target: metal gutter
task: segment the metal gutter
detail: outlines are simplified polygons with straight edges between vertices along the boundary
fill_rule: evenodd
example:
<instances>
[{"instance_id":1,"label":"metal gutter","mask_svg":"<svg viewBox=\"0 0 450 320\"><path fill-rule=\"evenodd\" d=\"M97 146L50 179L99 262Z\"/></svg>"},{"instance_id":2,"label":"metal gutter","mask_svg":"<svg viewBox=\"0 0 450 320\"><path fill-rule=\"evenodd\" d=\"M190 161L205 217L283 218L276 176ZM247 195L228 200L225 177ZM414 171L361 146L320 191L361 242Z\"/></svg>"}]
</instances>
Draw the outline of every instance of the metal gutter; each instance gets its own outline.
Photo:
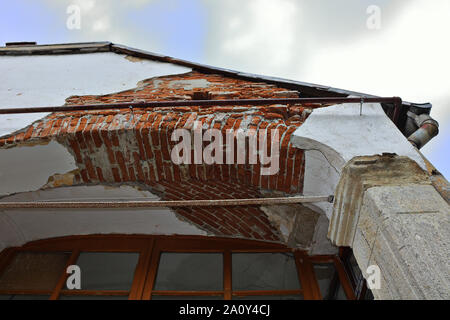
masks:
<instances>
[{"instance_id":1,"label":"metal gutter","mask_svg":"<svg viewBox=\"0 0 450 320\"><path fill-rule=\"evenodd\" d=\"M414 145L418 149L420 149L434 137L439 133L439 126L438 122L431 118L429 115L425 114L417 115L409 111L408 110L407 116L413 119L418 129L412 133L408 138L408 141Z\"/></svg>"}]
</instances>

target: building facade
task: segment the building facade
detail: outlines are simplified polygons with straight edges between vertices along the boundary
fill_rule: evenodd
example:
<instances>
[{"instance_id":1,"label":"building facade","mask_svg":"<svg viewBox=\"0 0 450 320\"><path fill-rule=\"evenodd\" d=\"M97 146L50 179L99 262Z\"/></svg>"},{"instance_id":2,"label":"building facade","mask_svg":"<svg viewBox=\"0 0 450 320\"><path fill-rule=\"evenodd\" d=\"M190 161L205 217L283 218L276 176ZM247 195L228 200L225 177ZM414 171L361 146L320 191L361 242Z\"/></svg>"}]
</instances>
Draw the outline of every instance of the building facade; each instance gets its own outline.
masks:
<instances>
[{"instance_id":1,"label":"building facade","mask_svg":"<svg viewBox=\"0 0 450 320\"><path fill-rule=\"evenodd\" d=\"M67 299L81 298L138 299L258 299L446 299L450 298L448 182L418 150L437 133L438 124L429 116L431 105L412 104L395 97L382 98L323 86L244 73L202 65L110 43L83 43L55 45L13 44L0 48L2 79L0 117L0 296L6 299L34 298ZM78 271L66 272L71 265L81 270L81 285L68 285Z\"/></svg>"}]
</instances>

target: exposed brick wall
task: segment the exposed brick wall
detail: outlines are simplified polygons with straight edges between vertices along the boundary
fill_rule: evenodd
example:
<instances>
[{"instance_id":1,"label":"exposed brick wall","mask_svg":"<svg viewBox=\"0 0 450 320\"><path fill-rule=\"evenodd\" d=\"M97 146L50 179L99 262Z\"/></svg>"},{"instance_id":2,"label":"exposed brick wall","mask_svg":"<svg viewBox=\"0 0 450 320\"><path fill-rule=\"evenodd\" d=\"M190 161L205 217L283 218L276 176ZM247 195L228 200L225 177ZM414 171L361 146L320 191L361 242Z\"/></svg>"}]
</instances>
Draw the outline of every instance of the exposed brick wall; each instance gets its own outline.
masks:
<instances>
[{"instance_id":1,"label":"exposed brick wall","mask_svg":"<svg viewBox=\"0 0 450 320\"><path fill-rule=\"evenodd\" d=\"M239 237L262 240L279 241L280 239L279 232L271 224L264 212L257 206L228 206L224 207L208 207L176 208L175 211L184 218L195 224L199 227L215 235ZM261 197L260 191L256 188L234 183L219 181L199 181L194 179L189 181L176 183L166 181L162 181L152 184L152 189L157 190L157 193L162 194L163 200L188 200L219 199L229 199L252 198Z\"/></svg>"},{"instance_id":2,"label":"exposed brick wall","mask_svg":"<svg viewBox=\"0 0 450 320\"><path fill-rule=\"evenodd\" d=\"M206 185L220 181L234 197L240 197L233 190L247 190L241 194L248 196L248 190L266 189L292 193L301 193L303 188L304 161L303 150L292 147L289 137L306 119L310 112L307 105L275 105L271 106L207 107L176 107L170 108L136 109L131 113L129 109L54 113L12 136L0 139L0 148L11 147L17 144L54 139L65 145L74 156L80 171L75 177L78 183L126 182L133 181L163 186L168 199L172 199L174 194L185 199L194 199L202 193L194 194L193 185ZM173 165L170 156L170 152L175 143L170 140L172 131L179 128L192 129L193 119L201 121L204 128L218 128L224 133L226 129L255 129L266 133L273 129L278 130L281 138L280 159L280 172L271 176L260 175L260 165L241 164L237 165ZM191 73L155 78L144 81L135 89L102 96L72 96L67 99L67 104L104 103L206 98L211 99L297 97L298 93L269 84L244 81L212 74ZM258 207L237 207L233 209L223 209L229 219L228 227L232 227L234 216L251 216L251 211L262 224L266 223L266 228L232 229L217 227L212 210L207 210L213 216L208 216L204 209L197 209L205 216L202 228L219 235L238 235L255 238L261 237L272 240L278 236ZM186 209L178 212L193 222L195 217ZM258 224L253 221L252 227Z\"/></svg>"}]
</instances>

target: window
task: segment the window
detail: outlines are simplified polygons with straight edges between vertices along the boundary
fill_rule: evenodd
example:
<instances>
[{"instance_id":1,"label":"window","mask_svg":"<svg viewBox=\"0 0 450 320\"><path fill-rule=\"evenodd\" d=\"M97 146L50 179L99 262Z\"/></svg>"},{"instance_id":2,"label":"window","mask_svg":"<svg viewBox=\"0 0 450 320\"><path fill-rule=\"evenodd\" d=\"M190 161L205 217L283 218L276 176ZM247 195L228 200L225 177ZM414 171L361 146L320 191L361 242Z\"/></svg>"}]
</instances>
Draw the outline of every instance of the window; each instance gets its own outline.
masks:
<instances>
[{"instance_id":1,"label":"window","mask_svg":"<svg viewBox=\"0 0 450 320\"><path fill-rule=\"evenodd\" d=\"M273 253L267 252L265 253L236 253L232 254L232 293L233 299L255 299L259 298L270 299L293 299L297 300L303 298L303 292L301 289L301 283L298 274L294 256L292 253L284 252ZM259 297L254 294L261 294Z\"/></svg>"},{"instance_id":2,"label":"window","mask_svg":"<svg viewBox=\"0 0 450 320\"><path fill-rule=\"evenodd\" d=\"M66 264L71 254L55 252L53 253L29 252L19 252L4 271L0 279L0 288L4 290L10 290L19 292L34 291L51 292L58 282L59 276L65 269Z\"/></svg>"},{"instance_id":3,"label":"window","mask_svg":"<svg viewBox=\"0 0 450 320\"><path fill-rule=\"evenodd\" d=\"M81 290L76 289L70 290L65 286L58 298L64 300L79 299L127 299L131 288L136 266L139 258L139 253L131 252L81 252L76 259L75 265L79 266L81 271Z\"/></svg>"},{"instance_id":4,"label":"window","mask_svg":"<svg viewBox=\"0 0 450 320\"><path fill-rule=\"evenodd\" d=\"M131 289L134 273L137 263L139 257L139 253L119 252L82 252L79 256L75 264L79 266L83 273L81 280L81 287L85 290L122 290L126 291Z\"/></svg>"},{"instance_id":5,"label":"window","mask_svg":"<svg viewBox=\"0 0 450 320\"><path fill-rule=\"evenodd\" d=\"M339 255L343 262L343 265L348 275L357 300L373 300L374 298L371 290L367 287L367 283L358 265L351 249L352 248L344 247L340 249L340 253Z\"/></svg>"},{"instance_id":6,"label":"window","mask_svg":"<svg viewBox=\"0 0 450 320\"><path fill-rule=\"evenodd\" d=\"M160 257L154 291L153 295L158 291L162 291L166 290L173 291L223 291L223 258L221 253L179 253L163 252Z\"/></svg>"},{"instance_id":7,"label":"window","mask_svg":"<svg viewBox=\"0 0 450 320\"><path fill-rule=\"evenodd\" d=\"M314 265L315 276L318 282L321 295L324 300L347 300L347 298L339 280L339 276L334 264L335 263L319 263Z\"/></svg>"},{"instance_id":8,"label":"window","mask_svg":"<svg viewBox=\"0 0 450 320\"><path fill-rule=\"evenodd\" d=\"M314 256L310 258L312 263L315 276L314 279L319 292L317 293L320 299L329 300L355 300L355 295L350 280L339 257L337 256Z\"/></svg>"},{"instance_id":9,"label":"window","mask_svg":"<svg viewBox=\"0 0 450 320\"><path fill-rule=\"evenodd\" d=\"M0 300L33 299L69 300L78 299L153 299L157 300L172 299L224 299L228 300L285 299L291 300L331 298L354 298L353 292L349 292L350 284L338 257L328 256L307 256L305 252L294 250L279 244L256 241L195 236L144 236L93 235L89 236L76 236L35 241L18 248L9 248L0 253ZM65 271L69 265L78 265L81 271L81 288L69 290L66 286L68 275Z\"/></svg>"}]
</instances>

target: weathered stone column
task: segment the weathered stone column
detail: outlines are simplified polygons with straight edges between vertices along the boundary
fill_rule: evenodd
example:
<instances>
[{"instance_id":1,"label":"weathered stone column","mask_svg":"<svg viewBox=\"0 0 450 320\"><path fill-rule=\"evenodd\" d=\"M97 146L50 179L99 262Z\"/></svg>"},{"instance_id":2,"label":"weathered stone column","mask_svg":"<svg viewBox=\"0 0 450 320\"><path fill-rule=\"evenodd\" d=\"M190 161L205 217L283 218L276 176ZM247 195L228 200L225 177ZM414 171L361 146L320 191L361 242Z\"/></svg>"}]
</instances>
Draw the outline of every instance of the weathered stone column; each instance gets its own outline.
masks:
<instances>
[{"instance_id":1,"label":"weathered stone column","mask_svg":"<svg viewBox=\"0 0 450 320\"><path fill-rule=\"evenodd\" d=\"M410 158L391 155L357 157L348 162L342 171L340 181L337 187L335 202L328 235L332 242L339 246L350 246L365 277L367 277L366 268L371 265L377 265L381 272L381 288L373 291L375 299L450 299L450 212L448 204L437 191L431 183L429 176Z\"/></svg>"}]
</instances>

